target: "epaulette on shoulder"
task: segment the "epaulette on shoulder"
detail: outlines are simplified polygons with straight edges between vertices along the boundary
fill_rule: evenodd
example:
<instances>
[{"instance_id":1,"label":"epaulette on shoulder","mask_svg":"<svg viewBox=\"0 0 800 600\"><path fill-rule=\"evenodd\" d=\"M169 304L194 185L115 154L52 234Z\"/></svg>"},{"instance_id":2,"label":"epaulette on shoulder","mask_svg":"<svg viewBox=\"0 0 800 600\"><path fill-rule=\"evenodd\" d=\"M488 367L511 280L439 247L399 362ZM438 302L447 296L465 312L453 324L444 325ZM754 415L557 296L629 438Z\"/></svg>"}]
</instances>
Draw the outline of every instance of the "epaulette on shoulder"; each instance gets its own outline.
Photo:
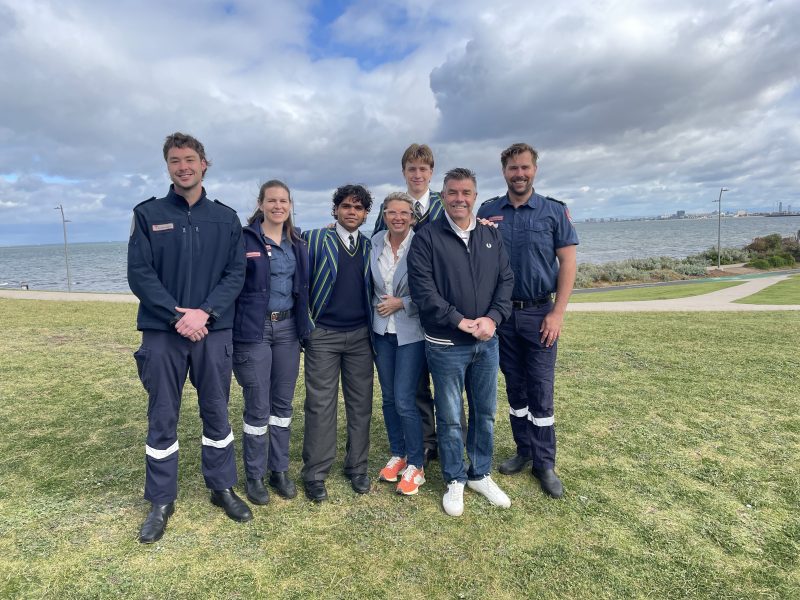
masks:
<instances>
[{"instance_id":1,"label":"epaulette on shoulder","mask_svg":"<svg viewBox=\"0 0 800 600\"><path fill-rule=\"evenodd\" d=\"M145 204L157 199L156 196L153 196L145 200L134 206L134 209Z\"/></svg>"},{"instance_id":2,"label":"epaulette on shoulder","mask_svg":"<svg viewBox=\"0 0 800 600\"><path fill-rule=\"evenodd\" d=\"M555 202L562 205L566 207L568 205L564 202L548 196L546 196L545 199L548 200Z\"/></svg>"},{"instance_id":3,"label":"epaulette on shoulder","mask_svg":"<svg viewBox=\"0 0 800 600\"><path fill-rule=\"evenodd\" d=\"M236 212L235 209L232 208L228 206L216 199L213 202L217 204L234 212Z\"/></svg>"},{"instance_id":4,"label":"epaulette on shoulder","mask_svg":"<svg viewBox=\"0 0 800 600\"><path fill-rule=\"evenodd\" d=\"M491 198L483 202L482 202L481 206L487 205L495 202L499 200L502 196L497 196L492 198Z\"/></svg>"}]
</instances>

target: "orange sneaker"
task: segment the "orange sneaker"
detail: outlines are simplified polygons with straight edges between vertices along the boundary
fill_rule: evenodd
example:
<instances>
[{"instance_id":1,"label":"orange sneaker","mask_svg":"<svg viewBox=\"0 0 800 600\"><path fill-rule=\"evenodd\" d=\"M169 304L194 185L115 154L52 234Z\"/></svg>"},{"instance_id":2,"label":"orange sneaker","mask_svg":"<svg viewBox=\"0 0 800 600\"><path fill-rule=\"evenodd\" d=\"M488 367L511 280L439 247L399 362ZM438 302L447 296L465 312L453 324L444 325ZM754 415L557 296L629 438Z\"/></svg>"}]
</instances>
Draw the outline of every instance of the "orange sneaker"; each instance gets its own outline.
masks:
<instances>
[{"instance_id":1,"label":"orange sneaker","mask_svg":"<svg viewBox=\"0 0 800 600\"><path fill-rule=\"evenodd\" d=\"M407 495L413 495L417 494L419 486L425 483L424 472L422 469L409 464L396 488L398 494Z\"/></svg>"},{"instance_id":2,"label":"orange sneaker","mask_svg":"<svg viewBox=\"0 0 800 600\"><path fill-rule=\"evenodd\" d=\"M392 456L384 468L379 472L379 478L381 481L392 482L398 481L399 476L403 473L406 468L407 462L405 458L396 456Z\"/></svg>"}]
</instances>

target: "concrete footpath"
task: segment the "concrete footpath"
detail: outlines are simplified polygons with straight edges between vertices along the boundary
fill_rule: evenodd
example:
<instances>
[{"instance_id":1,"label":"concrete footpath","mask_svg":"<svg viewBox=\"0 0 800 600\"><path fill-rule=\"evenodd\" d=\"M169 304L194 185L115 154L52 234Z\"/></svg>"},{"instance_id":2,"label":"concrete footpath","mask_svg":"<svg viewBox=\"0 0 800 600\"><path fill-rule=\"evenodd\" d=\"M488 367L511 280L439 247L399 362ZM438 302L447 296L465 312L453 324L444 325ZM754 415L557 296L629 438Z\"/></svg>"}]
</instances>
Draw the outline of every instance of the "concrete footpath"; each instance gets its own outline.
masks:
<instances>
[{"instance_id":1,"label":"concrete footpath","mask_svg":"<svg viewBox=\"0 0 800 600\"><path fill-rule=\"evenodd\" d=\"M575 303L569 305L568 312L665 312L720 311L800 311L800 304L792 305L733 304L734 300L744 298L780 281L787 279L789 275L782 275L746 280L740 285L702 295L678 299L639 301ZM137 303L138 299L133 294L39 291L17 290L0 290L0 298L70 301L92 301Z\"/></svg>"},{"instance_id":2,"label":"concrete footpath","mask_svg":"<svg viewBox=\"0 0 800 600\"><path fill-rule=\"evenodd\" d=\"M784 305L735 304L734 301L751 295L780 281L787 279L790 275L782 275L745 280L742 284L705 294L691 297L662 300L628 301L620 302L586 302L570 304L567 312L691 312L698 311L703 312L734 311L738 312L749 311L795 311L800 310L800 304ZM602 291L596 293L602 296Z\"/></svg>"}]
</instances>

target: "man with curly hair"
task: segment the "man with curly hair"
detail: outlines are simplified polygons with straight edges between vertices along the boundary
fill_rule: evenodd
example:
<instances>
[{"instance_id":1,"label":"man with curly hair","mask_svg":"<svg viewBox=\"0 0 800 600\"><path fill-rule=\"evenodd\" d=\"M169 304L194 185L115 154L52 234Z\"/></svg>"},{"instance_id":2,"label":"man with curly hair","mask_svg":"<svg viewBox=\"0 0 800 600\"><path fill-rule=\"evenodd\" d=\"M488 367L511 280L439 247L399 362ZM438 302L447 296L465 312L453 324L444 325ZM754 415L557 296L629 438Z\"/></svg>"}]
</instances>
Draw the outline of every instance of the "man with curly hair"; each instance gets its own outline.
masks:
<instances>
[{"instance_id":1,"label":"man with curly hair","mask_svg":"<svg viewBox=\"0 0 800 600\"><path fill-rule=\"evenodd\" d=\"M303 232L303 236L309 245L310 311L314 326L305 347L305 419L302 475L306 497L315 502L322 502L328 498L325 482L336 454L337 402L340 375L347 419L347 449L344 462L344 473L356 493L365 494L369 492L370 484L367 467L373 388L373 357L371 341L371 278L369 268L370 240L359 232L373 201L369 191L361 185L343 185L334 192L332 213L336 221L335 226Z\"/></svg>"}]
</instances>

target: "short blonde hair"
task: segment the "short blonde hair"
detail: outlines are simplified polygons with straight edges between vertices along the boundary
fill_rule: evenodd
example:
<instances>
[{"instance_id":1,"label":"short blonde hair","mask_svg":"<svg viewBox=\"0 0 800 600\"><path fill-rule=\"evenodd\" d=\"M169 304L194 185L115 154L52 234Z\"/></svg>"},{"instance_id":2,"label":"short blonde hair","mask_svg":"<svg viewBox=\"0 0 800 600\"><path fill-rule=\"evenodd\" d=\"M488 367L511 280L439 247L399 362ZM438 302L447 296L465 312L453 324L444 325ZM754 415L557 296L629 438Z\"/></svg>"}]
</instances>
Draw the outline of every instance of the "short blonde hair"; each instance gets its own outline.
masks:
<instances>
[{"instance_id":1,"label":"short blonde hair","mask_svg":"<svg viewBox=\"0 0 800 600\"><path fill-rule=\"evenodd\" d=\"M416 221L416 216L414 210L414 199L410 195L405 192L392 192L386 196L386 197L383 201L381 208L382 213L385 213L387 204L393 201L405 202L411 210L412 218L412 222Z\"/></svg>"}]
</instances>

